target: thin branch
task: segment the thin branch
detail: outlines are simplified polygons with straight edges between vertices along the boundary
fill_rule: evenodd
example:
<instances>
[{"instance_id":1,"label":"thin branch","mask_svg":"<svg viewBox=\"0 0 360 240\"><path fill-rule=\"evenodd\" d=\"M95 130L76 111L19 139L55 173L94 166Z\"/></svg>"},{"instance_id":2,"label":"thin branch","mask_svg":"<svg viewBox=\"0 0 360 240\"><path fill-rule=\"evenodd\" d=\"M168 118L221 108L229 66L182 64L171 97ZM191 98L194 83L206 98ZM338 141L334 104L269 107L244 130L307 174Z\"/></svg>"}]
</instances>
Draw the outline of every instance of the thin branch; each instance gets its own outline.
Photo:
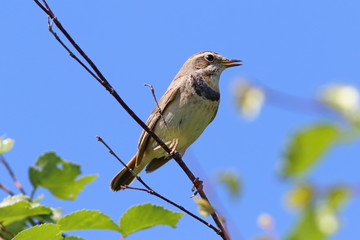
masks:
<instances>
[{"instance_id":1,"label":"thin branch","mask_svg":"<svg viewBox=\"0 0 360 240\"><path fill-rule=\"evenodd\" d=\"M142 185L148 189L152 189L141 179L142 178L138 175L121 160L110 147L100 136L97 136L97 141L101 142L109 151L109 153L115 157L129 172L130 170L130 172Z\"/></svg>"},{"instance_id":2,"label":"thin branch","mask_svg":"<svg viewBox=\"0 0 360 240\"><path fill-rule=\"evenodd\" d=\"M33 0L47 15L52 21L51 25L50 31L63 47L66 45L59 41L59 39L52 29L52 23L54 23L57 27L76 50L84 59L95 73L93 75L88 69L80 60L78 61L67 47L65 48L76 61L82 66L104 87L117 101L125 110L157 143L169 154L170 154L183 170L194 184L196 184L196 178L182 160L181 155L177 152L172 151L157 135L148 128L148 127L133 111L122 99L92 61L85 53L64 28L60 22L56 17L45 0L41 1L45 4L43 5L37 0ZM215 213L211 215L219 230L215 231L224 239L230 239L225 230L217 215ZM206 200L210 203L206 195L202 189L197 189L201 197Z\"/></svg>"},{"instance_id":3,"label":"thin branch","mask_svg":"<svg viewBox=\"0 0 360 240\"><path fill-rule=\"evenodd\" d=\"M16 177L10 166L7 162L2 154L0 154L0 160L4 165L8 172L14 182L14 183L18 189L19 189L22 194L26 195L26 194L20 182Z\"/></svg>"},{"instance_id":4,"label":"thin branch","mask_svg":"<svg viewBox=\"0 0 360 240\"><path fill-rule=\"evenodd\" d=\"M176 207L192 217L209 227L218 232L218 229L212 225L201 218L192 213L183 207L184 206L179 205L172 201L159 194L153 190L152 189L148 189L136 188L128 186L125 186L126 189L138 190L139 191L144 191L161 199Z\"/></svg>"},{"instance_id":5,"label":"thin branch","mask_svg":"<svg viewBox=\"0 0 360 240\"><path fill-rule=\"evenodd\" d=\"M124 189L128 189L142 191L146 192L159 198L163 200L181 210L190 216L194 218L212 229L219 234L219 230L214 226L194 214L186 209L182 206L178 204L163 196L155 191L144 182L139 175L138 175L121 160L117 155L111 148L101 137L97 136L97 140L103 144L109 151L109 153L115 157L123 166L127 168L131 173L146 189L142 188L138 188L132 187L125 185L121 187Z\"/></svg>"},{"instance_id":6,"label":"thin branch","mask_svg":"<svg viewBox=\"0 0 360 240\"><path fill-rule=\"evenodd\" d=\"M158 112L161 117L163 122L164 122L164 124L166 127L167 129L168 127L167 123L164 117L161 109L157 100L155 93L155 91L152 85L148 84L144 84L144 86L148 86L150 89L152 93L152 95L156 104Z\"/></svg>"},{"instance_id":7,"label":"thin branch","mask_svg":"<svg viewBox=\"0 0 360 240\"><path fill-rule=\"evenodd\" d=\"M0 229L4 232L8 234L13 237L15 237L15 234L10 231L1 223L0 224Z\"/></svg>"},{"instance_id":8,"label":"thin branch","mask_svg":"<svg viewBox=\"0 0 360 240\"><path fill-rule=\"evenodd\" d=\"M0 183L0 188L3 190L8 194L12 196L15 194L4 185Z\"/></svg>"}]
</instances>

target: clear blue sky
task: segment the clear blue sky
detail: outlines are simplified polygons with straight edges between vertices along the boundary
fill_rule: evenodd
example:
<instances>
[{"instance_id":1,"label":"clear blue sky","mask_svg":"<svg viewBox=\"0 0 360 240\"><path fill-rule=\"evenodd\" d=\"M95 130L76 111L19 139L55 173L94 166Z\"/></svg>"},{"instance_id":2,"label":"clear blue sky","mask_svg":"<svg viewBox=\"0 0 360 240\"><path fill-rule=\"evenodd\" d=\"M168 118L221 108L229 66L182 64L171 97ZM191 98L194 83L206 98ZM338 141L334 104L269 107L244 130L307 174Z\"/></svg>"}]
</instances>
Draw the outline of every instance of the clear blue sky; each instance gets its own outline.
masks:
<instances>
[{"instance_id":1,"label":"clear blue sky","mask_svg":"<svg viewBox=\"0 0 360 240\"><path fill-rule=\"evenodd\" d=\"M154 105L150 91L143 83L153 84L159 98L185 60L194 53L210 49L229 58L243 59L244 66L227 70L222 75L220 86L222 95L221 104L217 117L184 157L190 168L205 181L211 181L220 169L234 169L241 176L244 186L243 194L239 202L230 201L225 191L217 186L210 191L215 204L226 217L235 239L250 239L261 232L256 223L259 213L268 212L275 218L277 231L282 235L288 231L296 218L295 213L284 208L284 196L290 185L279 178L278 171L285 144L291 133L299 127L315 121L325 121L321 116L286 110L266 105L258 119L250 123L243 120L236 110L231 88L235 79L242 76L250 77L281 91L304 97L314 97L321 86L334 82L346 82L360 87L360 56L360 3L354 0L346 1L309 1L261 0L245 1L91 1L50 1L51 6L62 23L99 67L124 99L142 119L146 120ZM96 134L102 136L126 162L136 152L137 142L141 129L100 85L94 80L64 51L47 30L47 16L30 0L3 1L0 11L0 19L2 36L0 40L1 106L0 134L16 139L15 148L6 157L29 193L31 189L27 179L27 168L45 151L55 151L65 159L81 164L83 174L99 173L99 178L85 189L76 201L62 201L52 198L47 192L43 204L64 208L64 214L80 209L98 209L109 215L117 222L121 214L132 205L148 202L160 204L170 209L174 208L155 198L142 193L129 191L115 193L109 190L109 181L121 167L95 139ZM314 183L359 182L359 142L350 145L341 145L332 150L310 176ZM190 196L191 184L175 163L171 162L153 174L143 174L143 178L155 189L194 211L196 207ZM192 239L219 239L210 230L186 215L181 219L177 230L162 226L134 234L129 239ZM360 207L358 199L351 201L342 214L343 230L332 239L351 239L358 234ZM75 233L90 240L119 238L114 232L97 230ZM3 169L0 169L0 181L12 186ZM0 198L6 197L0 191Z\"/></svg>"}]
</instances>

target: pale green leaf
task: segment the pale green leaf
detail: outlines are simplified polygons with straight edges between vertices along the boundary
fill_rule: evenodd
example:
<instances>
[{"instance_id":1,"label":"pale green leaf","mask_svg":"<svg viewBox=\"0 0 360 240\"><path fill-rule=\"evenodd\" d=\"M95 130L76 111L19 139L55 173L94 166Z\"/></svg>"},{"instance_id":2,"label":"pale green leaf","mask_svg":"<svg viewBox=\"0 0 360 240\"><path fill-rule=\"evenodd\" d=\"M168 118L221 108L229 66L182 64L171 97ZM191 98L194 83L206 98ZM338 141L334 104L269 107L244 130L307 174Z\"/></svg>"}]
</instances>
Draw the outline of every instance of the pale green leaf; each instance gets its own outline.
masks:
<instances>
[{"instance_id":1,"label":"pale green leaf","mask_svg":"<svg viewBox=\"0 0 360 240\"><path fill-rule=\"evenodd\" d=\"M41 224L43 225L38 225L25 230L16 235L12 240L62 240L63 238L61 234L63 233L60 230L58 225L54 224Z\"/></svg>"},{"instance_id":2,"label":"pale green leaf","mask_svg":"<svg viewBox=\"0 0 360 240\"><path fill-rule=\"evenodd\" d=\"M204 199L198 198L194 198L194 201L197 203L198 207L198 211L201 216L206 217L214 213L214 209L213 208L210 204L209 202Z\"/></svg>"},{"instance_id":3,"label":"pale green leaf","mask_svg":"<svg viewBox=\"0 0 360 240\"><path fill-rule=\"evenodd\" d=\"M285 153L282 172L284 176L288 176L297 177L305 175L321 158L331 145L336 141L340 134L340 130L334 125L326 124L319 124L302 129L293 135Z\"/></svg>"},{"instance_id":4,"label":"pale green leaf","mask_svg":"<svg viewBox=\"0 0 360 240\"><path fill-rule=\"evenodd\" d=\"M64 199L68 200L75 199L77 196L83 189L85 185L93 181L97 176L95 175L90 175L82 177L78 179L77 178L81 173L79 165L75 164L65 161L58 156L53 152L49 152L39 157L36 163L36 167L30 167L29 172L30 180L32 184L35 188L40 186L46 188L56 197L60 199Z\"/></svg>"},{"instance_id":5,"label":"pale green leaf","mask_svg":"<svg viewBox=\"0 0 360 240\"><path fill-rule=\"evenodd\" d=\"M349 188L343 187L333 187L329 192L327 198L327 206L332 209L337 210L339 210L349 198L350 196L350 192Z\"/></svg>"},{"instance_id":6,"label":"pale green leaf","mask_svg":"<svg viewBox=\"0 0 360 240\"><path fill-rule=\"evenodd\" d=\"M120 231L118 226L112 221L110 217L98 211L94 210L81 210L72 213L68 215L62 217L58 222L59 227L63 231L68 231L86 229L105 229L109 230Z\"/></svg>"},{"instance_id":7,"label":"pale green leaf","mask_svg":"<svg viewBox=\"0 0 360 240\"><path fill-rule=\"evenodd\" d=\"M302 208L307 206L312 202L314 195L314 191L311 185L305 184L297 186L295 188L288 192L287 196L286 197L286 201L289 207L294 208Z\"/></svg>"},{"instance_id":8,"label":"pale green leaf","mask_svg":"<svg viewBox=\"0 0 360 240\"><path fill-rule=\"evenodd\" d=\"M2 154L11 150L13 147L15 141L14 140L9 138L3 139L0 136L0 154Z\"/></svg>"},{"instance_id":9,"label":"pale green leaf","mask_svg":"<svg viewBox=\"0 0 360 240\"><path fill-rule=\"evenodd\" d=\"M149 203L145 204L134 206L127 210L122 216L120 220L120 230L124 237L125 237L137 231L152 227L158 225L167 225L175 228L177 223L183 214L181 213L171 211L164 208L160 206L153 205Z\"/></svg>"},{"instance_id":10,"label":"pale green leaf","mask_svg":"<svg viewBox=\"0 0 360 240\"><path fill-rule=\"evenodd\" d=\"M326 238L328 236L323 232L322 232L318 225L317 217L316 214L316 210L311 206L304 210L302 216L301 216L299 221L294 227L290 233L285 239L288 240L322 240Z\"/></svg>"},{"instance_id":11,"label":"pale green leaf","mask_svg":"<svg viewBox=\"0 0 360 240\"><path fill-rule=\"evenodd\" d=\"M219 173L217 178L219 182L223 184L228 190L230 193L232 197L236 198L240 196L241 186L241 182L238 175L234 172L230 171L223 171Z\"/></svg>"},{"instance_id":12,"label":"pale green leaf","mask_svg":"<svg viewBox=\"0 0 360 240\"><path fill-rule=\"evenodd\" d=\"M0 204L0 221L5 225L10 224L10 223L24 219L28 217L40 215L45 214L52 214L52 209L48 207L43 206L38 203L31 201L29 197L19 194L21 195L10 196L4 199Z\"/></svg>"}]
</instances>

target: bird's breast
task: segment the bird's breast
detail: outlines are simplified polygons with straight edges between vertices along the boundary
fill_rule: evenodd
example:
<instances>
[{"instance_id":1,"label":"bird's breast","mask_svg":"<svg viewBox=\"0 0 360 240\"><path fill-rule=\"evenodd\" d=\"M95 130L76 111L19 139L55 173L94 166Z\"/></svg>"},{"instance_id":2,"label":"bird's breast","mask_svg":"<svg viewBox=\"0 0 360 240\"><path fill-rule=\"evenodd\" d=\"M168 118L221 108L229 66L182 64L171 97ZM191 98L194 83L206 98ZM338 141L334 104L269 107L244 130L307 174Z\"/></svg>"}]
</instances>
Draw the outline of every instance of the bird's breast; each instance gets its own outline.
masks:
<instances>
[{"instance_id":1,"label":"bird's breast","mask_svg":"<svg viewBox=\"0 0 360 240\"><path fill-rule=\"evenodd\" d=\"M189 81L180 90L179 96L166 108L163 114L166 124L161 118L160 121L159 128L163 129L164 136L162 136L162 139L166 139L167 142L177 138L178 142L177 150L183 152L197 139L216 115L220 98L220 94L205 83L200 81L196 83Z\"/></svg>"}]
</instances>

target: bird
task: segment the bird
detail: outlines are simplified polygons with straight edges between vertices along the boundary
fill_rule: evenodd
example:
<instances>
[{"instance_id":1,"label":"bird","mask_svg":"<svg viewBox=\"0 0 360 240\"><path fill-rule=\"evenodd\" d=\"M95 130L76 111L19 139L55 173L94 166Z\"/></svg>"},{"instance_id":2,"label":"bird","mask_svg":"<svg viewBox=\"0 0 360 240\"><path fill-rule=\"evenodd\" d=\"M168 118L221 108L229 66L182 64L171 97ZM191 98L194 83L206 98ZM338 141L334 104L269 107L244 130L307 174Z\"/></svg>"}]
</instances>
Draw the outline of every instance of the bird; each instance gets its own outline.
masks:
<instances>
[{"instance_id":1,"label":"bird","mask_svg":"<svg viewBox=\"0 0 360 240\"><path fill-rule=\"evenodd\" d=\"M200 136L208 125L212 122L216 115L218 110L220 100L219 81L221 73L228 68L242 65L240 60L234 60L228 59L217 53L210 51L205 51L193 55L185 62L151 113L146 123L149 129L155 133L169 148L179 153L183 156L188 147ZM172 158L144 129L139 137L138 146L138 151L127 164L128 169L125 167L113 178L110 184L110 188L116 192L131 184L136 177L128 168L132 169L134 173L139 174L144 168L147 173L155 171L169 161Z\"/></svg>"}]
</instances>

